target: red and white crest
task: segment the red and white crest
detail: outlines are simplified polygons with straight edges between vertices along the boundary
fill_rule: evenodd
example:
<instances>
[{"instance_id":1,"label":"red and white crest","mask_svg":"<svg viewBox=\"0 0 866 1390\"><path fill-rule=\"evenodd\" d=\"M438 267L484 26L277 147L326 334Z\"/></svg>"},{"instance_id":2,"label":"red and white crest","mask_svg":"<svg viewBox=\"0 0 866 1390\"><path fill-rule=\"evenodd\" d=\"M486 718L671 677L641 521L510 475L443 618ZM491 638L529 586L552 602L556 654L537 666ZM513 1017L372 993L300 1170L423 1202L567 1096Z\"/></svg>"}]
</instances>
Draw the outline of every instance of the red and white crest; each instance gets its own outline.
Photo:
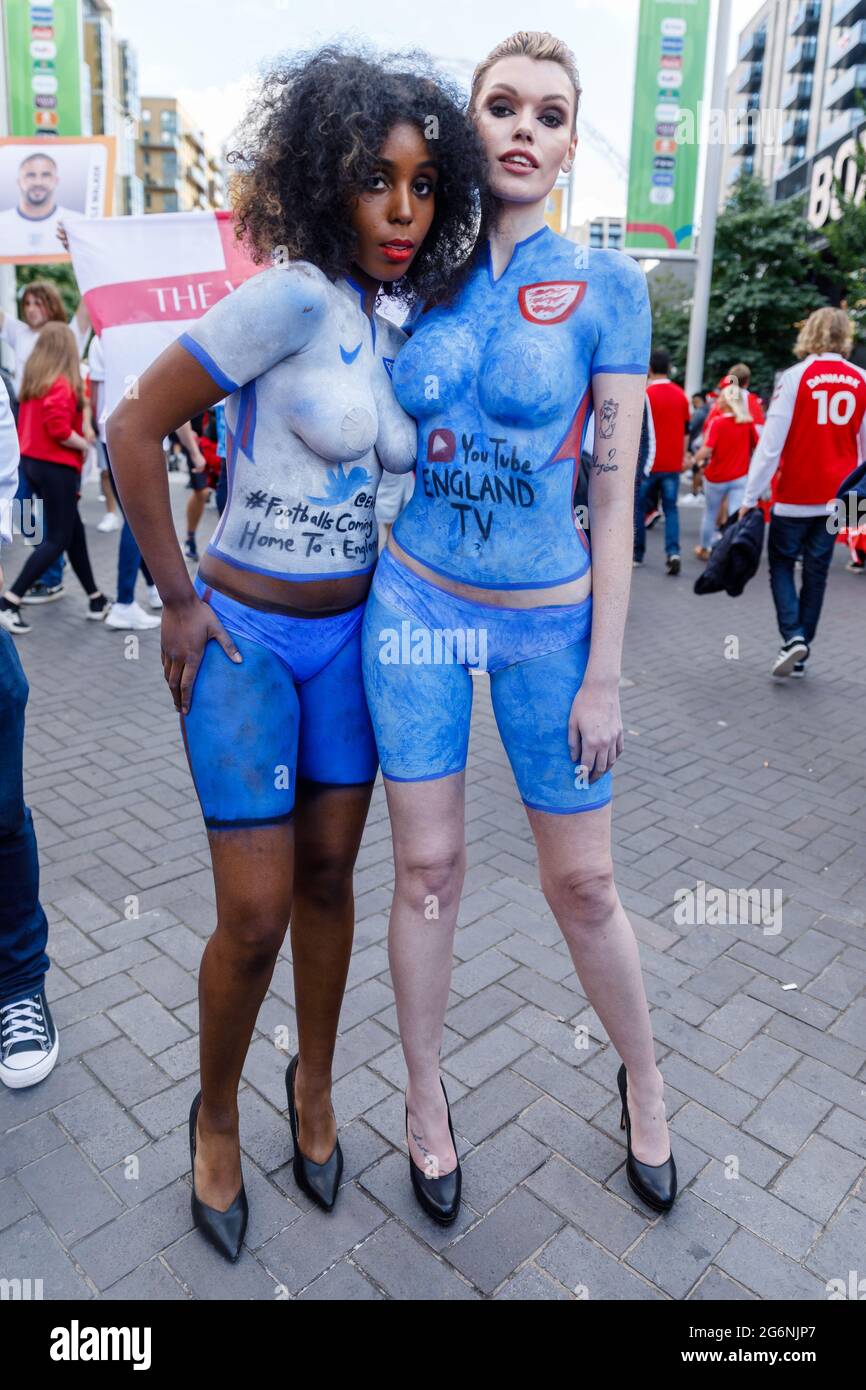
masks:
<instances>
[{"instance_id":1,"label":"red and white crest","mask_svg":"<svg viewBox=\"0 0 866 1390\"><path fill-rule=\"evenodd\" d=\"M578 281L553 281L538 283L521 287L518 296L520 309L524 318L531 322L544 325L559 323L568 318L580 304L586 292L587 283Z\"/></svg>"}]
</instances>

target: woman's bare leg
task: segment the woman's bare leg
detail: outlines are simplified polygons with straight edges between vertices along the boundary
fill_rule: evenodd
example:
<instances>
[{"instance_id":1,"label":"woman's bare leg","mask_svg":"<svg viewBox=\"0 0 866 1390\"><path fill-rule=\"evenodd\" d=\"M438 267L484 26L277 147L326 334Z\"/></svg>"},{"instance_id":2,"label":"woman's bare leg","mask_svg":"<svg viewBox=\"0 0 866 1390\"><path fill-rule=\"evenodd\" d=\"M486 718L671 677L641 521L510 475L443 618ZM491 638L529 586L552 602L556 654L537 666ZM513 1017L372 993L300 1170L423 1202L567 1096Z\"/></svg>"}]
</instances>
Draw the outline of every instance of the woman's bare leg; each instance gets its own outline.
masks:
<instances>
[{"instance_id":1,"label":"woman's bare leg","mask_svg":"<svg viewBox=\"0 0 866 1390\"><path fill-rule=\"evenodd\" d=\"M336 1141L336 1123L331 1100L332 1068L340 1012L350 963L354 929L353 873L374 783L342 787L324 786L299 780L295 813L295 863L291 934L299 1055L295 1081L300 1150L310 1160L321 1163L329 1157Z\"/></svg>"},{"instance_id":2,"label":"woman's bare leg","mask_svg":"<svg viewBox=\"0 0 866 1390\"><path fill-rule=\"evenodd\" d=\"M446 1107L439 1076L439 1059L452 970L453 940L466 863L464 818L465 774L461 772L438 779L416 783L385 781L394 844L395 890L389 926L389 959L396 999L398 1023L408 1074L407 1101L409 1112L410 1154L417 1166L433 1177L451 1172L458 1163L448 1128Z\"/></svg>"},{"instance_id":3,"label":"woman's bare leg","mask_svg":"<svg viewBox=\"0 0 866 1390\"><path fill-rule=\"evenodd\" d=\"M663 1079L655 1060L655 1050L636 939L615 887L611 854L611 804L594 810L570 815L558 815L526 809L538 849L542 890L564 936L582 987L626 1067L633 1151L637 1159L652 1165L666 1161L670 1151L663 1096Z\"/></svg>"},{"instance_id":4,"label":"woman's bare leg","mask_svg":"<svg viewBox=\"0 0 866 1390\"><path fill-rule=\"evenodd\" d=\"M294 831L290 823L251 829L209 831L217 904L217 926L204 951L199 976L201 1106L198 1114L195 1177L196 1193L202 1203L226 1211L242 1184L238 1120L238 1085L258 1013L270 983L276 959L288 926L292 895Z\"/></svg>"}]
</instances>

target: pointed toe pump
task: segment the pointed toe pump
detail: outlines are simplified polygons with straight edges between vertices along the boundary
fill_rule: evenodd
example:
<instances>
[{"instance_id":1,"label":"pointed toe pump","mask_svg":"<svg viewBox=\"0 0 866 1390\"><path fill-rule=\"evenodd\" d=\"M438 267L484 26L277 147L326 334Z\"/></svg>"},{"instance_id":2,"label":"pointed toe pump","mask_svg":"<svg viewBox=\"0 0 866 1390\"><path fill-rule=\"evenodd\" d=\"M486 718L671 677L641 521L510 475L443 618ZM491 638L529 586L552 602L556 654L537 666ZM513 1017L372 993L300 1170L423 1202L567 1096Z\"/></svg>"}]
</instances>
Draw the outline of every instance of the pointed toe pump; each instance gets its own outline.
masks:
<instances>
[{"instance_id":1,"label":"pointed toe pump","mask_svg":"<svg viewBox=\"0 0 866 1390\"><path fill-rule=\"evenodd\" d=\"M299 1058L297 1053L289 1063L286 1073L286 1084L288 1107L294 1152L293 1159L293 1171L296 1183L307 1196L325 1211L331 1211L336 1200L343 1170L343 1156L338 1137L331 1155L322 1163L317 1163L306 1157L300 1150L294 1092L295 1077Z\"/></svg>"},{"instance_id":2,"label":"pointed toe pump","mask_svg":"<svg viewBox=\"0 0 866 1390\"><path fill-rule=\"evenodd\" d=\"M189 1117L190 1158L192 1182L191 1210L193 1222L202 1234L225 1258L234 1263L240 1256L249 1216L248 1200L243 1182L237 1195L228 1209L224 1211L211 1207L200 1201L196 1194L194 1164L196 1149L196 1124L201 1101L201 1091L193 1100Z\"/></svg>"},{"instance_id":3,"label":"pointed toe pump","mask_svg":"<svg viewBox=\"0 0 866 1390\"><path fill-rule=\"evenodd\" d=\"M626 1174L632 1190L649 1206L657 1212L667 1212L672 1206L677 1194L677 1173L672 1151L667 1160L658 1165L651 1165L638 1160L632 1152L630 1118L627 1101L627 1076L625 1064L622 1064L617 1075L618 1086L622 1103L622 1110L620 1128L625 1128L627 1137L627 1153Z\"/></svg>"},{"instance_id":4,"label":"pointed toe pump","mask_svg":"<svg viewBox=\"0 0 866 1390\"><path fill-rule=\"evenodd\" d=\"M459 1158L454 1170L440 1177L430 1177L416 1165L409 1149L409 1161L411 1181L418 1202L427 1215L441 1225L450 1225L457 1217L460 1205L462 1188L462 1176ZM457 1151L447 1094L440 1078L446 1102L450 1135L456 1156ZM408 1109L404 1106L407 1132L407 1150L409 1146L408 1123Z\"/></svg>"}]
</instances>

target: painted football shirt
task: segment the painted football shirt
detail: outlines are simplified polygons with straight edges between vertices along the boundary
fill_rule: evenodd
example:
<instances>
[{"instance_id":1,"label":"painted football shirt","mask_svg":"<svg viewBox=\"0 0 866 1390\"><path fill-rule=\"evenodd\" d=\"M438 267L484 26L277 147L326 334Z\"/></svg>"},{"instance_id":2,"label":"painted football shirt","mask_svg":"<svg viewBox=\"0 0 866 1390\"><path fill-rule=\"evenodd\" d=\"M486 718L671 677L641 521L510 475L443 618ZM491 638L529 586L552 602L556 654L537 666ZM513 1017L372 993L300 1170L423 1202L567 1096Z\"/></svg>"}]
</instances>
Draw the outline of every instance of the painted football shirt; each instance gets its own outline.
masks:
<instances>
[{"instance_id":1,"label":"painted football shirt","mask_svg":"<svg viewBox=\"0 0 866 1390\"><path fill-rule=\"evenodd\" d=\"M377 559L376 490L383 469L402 473L414 467L416 426L397 404L391 384L392 365L405 335L382 316L363 313L363 289L348 277L332 282L318 268L304 261L258 273L215 305L177 340L200 361L226 395L227 504L207 551L235 567L295 581L346 577L371 571Z\"/></svg>"},{"instance_id":2,"label":"painted football shirt","mask_svg":"<svg viewBox=\"0 0 866 1390\"><path fill-rule=\"evenodd\" d=\"M399 404L418 421L418 461L414 494L393 528L401 548L436 572L471 585L498 589L552 586L581 576L590 565L588 540L574 516L573 495L587 419L592 410L592 376L599 373L646 374L650 345L650 309L645 277L636 262L621 252L581 247L545 227L516 246L506 270L494 281L488 246L480 255L455 301L421 315L395 363L392 381Z\"/></svg>"}]
</instances>

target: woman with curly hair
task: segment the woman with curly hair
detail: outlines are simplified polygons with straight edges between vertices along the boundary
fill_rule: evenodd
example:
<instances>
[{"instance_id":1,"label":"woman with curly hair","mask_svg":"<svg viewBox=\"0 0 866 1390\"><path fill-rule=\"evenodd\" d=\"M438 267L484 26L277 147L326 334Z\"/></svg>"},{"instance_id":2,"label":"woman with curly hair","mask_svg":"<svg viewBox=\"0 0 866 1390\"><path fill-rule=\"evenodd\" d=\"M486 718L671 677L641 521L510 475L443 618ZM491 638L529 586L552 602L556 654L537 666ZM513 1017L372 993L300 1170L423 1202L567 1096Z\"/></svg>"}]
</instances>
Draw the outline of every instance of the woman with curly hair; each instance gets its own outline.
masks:
<instances>
[{"instance_id":1,"label":"woman with curly hair","mask_svg":"<svg viewBox=\"0 0 866 1390\"><path fill-rule=\"evenodd\" d=\"M136 400L123 400L108 422L108 443L124 506L164 601L162 657L209 836L217 898L217 926L204 951L200 975L201 1089L189 1113L194 1221L227 1258L238 1258L248 1215L240 1159L237 1088L255 1023L290 919L299 1051L285 1073L296 1180L311 1199L330 1210L336 1197L343 1163L330 1096L335 1039L354 933L352 874L378 764L360 667L360 624L378 553L374 505L381 469L403 473L414 466L416 429L393 398L390 373L405 335L373 311L378 291L397 282L405 301L444 299L455 267L465 258L477 223L483 159L454 93L404 59L378 60L330 47L279 66L266 77L241 149L235 152L238 227L259 262L273 263L211 309L148 369ZM161 446L164 435L226 395L228 502L192 585L175 536Z\"/></svg>"}]
</instances>

